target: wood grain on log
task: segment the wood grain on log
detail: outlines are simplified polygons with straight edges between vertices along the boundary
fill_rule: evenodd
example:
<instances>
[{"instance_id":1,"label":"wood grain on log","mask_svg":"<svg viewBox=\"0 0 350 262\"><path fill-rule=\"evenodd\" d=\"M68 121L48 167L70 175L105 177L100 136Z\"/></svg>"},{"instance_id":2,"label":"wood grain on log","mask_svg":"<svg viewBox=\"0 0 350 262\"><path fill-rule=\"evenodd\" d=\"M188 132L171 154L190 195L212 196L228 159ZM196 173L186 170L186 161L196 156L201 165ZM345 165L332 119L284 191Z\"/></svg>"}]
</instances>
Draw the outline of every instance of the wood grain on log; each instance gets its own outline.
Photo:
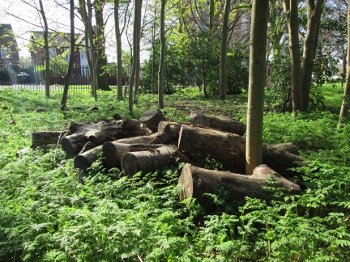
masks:
<instances>
[{"instance_id":1,"label":"wood grain on log","mask_svg":"<svg viewBox=\"0 0 350 262\"><path fill-rule=\"evenodd\" d=\"M143 136L139 136L124 138L122 139L118 139L117 142L121 143L132 144L147 144L155 138L157 137L158 133L152 133L154 134Z\"/></svg>"},{"instance_id":2,"label":"wood grain on log","mask_svg":"<svg viewBox=\"0 0 350 262\"><path fill-rule=\"evenodd\" d=\"M240 135L244 135L246 131L246 125L243 123L232 119L232 117L228 116L219 116L215 117L211 116L205 116L202 112L198 111L193 111L190 116L190 120L191 124L198 126L216 129L222 131L233 133Z\"/></svg>"},{"instance_id":3,"label":"wood grain on log","mask_svg":"<svg viewBox=\"0 0 350 262\"><path fill-rule=\"evenodd\" d=\"M143 173L154 172L167 166L171 164L175 163L176 159L175 154L177 150L175 146L168 145L146 151L133 152L127 153L123 155L121 160L121 164L124 174L128 176L132 176L141 170Z\"/></svg>"},{"instance_id":4,"label":"wood grain on log","mask_svg":"<svg viewBox=\"0 0 350 262\"><path fill-rule=\"evenodd\" d=\"M280 182L275 186L283 188L286 195L291 194L297 194L301 193L300 187L296 184L284 178L274 171L265 165L258 166L254 171L253 175L249 176L234 173L210 170L193 166L186 163L182 170L181 175L178 181L179 187L179 194L180 200L190 199L185 205L189 206L192 198L195 198L197 203L199 203L207 210L211 210L215 209L215 206L208 196L205 196L205 193L215 194L219 190L224 189L227 196L227 201L232 201L236 200L240 201L244 201L246 196L251 197L268 200L276 198L272 194L266 191L264 187L269 176Z\"/></svg>"}]
</instances>

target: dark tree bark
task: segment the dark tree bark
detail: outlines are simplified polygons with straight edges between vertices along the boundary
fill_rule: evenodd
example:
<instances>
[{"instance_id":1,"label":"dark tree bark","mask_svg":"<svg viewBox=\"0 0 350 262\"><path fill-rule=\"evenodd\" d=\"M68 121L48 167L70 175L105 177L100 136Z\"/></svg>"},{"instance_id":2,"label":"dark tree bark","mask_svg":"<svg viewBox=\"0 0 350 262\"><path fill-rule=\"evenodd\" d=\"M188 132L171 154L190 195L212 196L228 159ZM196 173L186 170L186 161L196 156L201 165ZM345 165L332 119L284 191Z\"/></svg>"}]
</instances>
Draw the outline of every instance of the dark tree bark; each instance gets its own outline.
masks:
<instances>
[{"instance_id":1,"label":"dark tree bark","mask_svg":"<svg viewBox=\"0 0 350 262\"><path fill-rule=\"evenodd\" d=\"M62 131L35 131L33 132L32 133L32 143L31 147L35 147L43 145L58 144L66 132Z\"/></svg>"}]
</instances>

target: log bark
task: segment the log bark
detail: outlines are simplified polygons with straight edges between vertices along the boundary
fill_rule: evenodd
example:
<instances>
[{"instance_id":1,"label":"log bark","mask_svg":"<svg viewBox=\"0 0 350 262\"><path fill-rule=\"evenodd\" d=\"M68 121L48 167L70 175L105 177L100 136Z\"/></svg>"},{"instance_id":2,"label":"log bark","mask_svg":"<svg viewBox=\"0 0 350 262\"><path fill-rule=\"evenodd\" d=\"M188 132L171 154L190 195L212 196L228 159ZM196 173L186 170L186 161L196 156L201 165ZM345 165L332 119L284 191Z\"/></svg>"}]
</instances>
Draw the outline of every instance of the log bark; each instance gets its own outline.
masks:
<instances>
[{"instance_id":1,"label":"log bark","mask_svg":"<svg viewBox=\"0 0 350 262\"><path fill-rule=\"evenodd\" d=\"M245 173L245 141L244 137L234 134L206 128L194 127L183 125L179 134L178 149L184 151L215 159L224 165L225 168L237 173ZM302 157L289 153L284 150L275 148L271 146L263 145L263 163L269 166L277 172L287 178L295 176L296 173L288 169L299 167L303 164L304 159Z\"/></svg>"},{"instance_id":2,"label":"log bark","mask_svg":"<svg viewBox=\"0 0 350 262\"><path fill-rule=\"evenodd\" d=\"M188 199L186 203L187 207L191 204L191 199L195 198L197 203L201 204L207 211L214 211L216 207L209 197L205 195L207 193L214 194L218 192L218 190L224 189L227 197L227 201L244 201L247 196L266 200L270 200L275 198L273 194L263 188L267 185L266 181L269 176L278 181L275 185L277 187L283 188L285 195L302 193L300 187L296 184L286 179L267 166L265 165L261 165L254 169L253 175L248 176L234 173L210 170L193 166L186 163L182 170L181 175L178 181L179 189L179 196L181 201Z\"/></svg>"},{"instance_id":3,"label":"log bark","mask_svg":"<svg viewBox=\"0 0 350 262\"><path fill-rule=\"evenodd\" d=\"M202 112L198 111L193 111L190 116L190 120L191 124L198 126L210 128L222 131L233 133L240 135L244 135L246 131L246 125L243 123L232 119L232 117L228 116L220 116L216 117L210 116L205 116Z\"/></svg>"},{"instance_id":4,"label":"log bark","mask_svg":"<svg viewBox=\"0 0 350 262\"><path fill-rule=\"evenodd\" d=\"M116 141L120 143L133 144L147 144L151 141L157 137L158 133L154 133L150 135L140 136L131 137L127 138L119 139Z\"/></svg>"},{"instance_id":5,"label":"log bark","mask_svg":"<svg viewBox=\"0 0 350 262\"><path fill-rule=\"evenodd\" d=\"M298 149L294 144L290 142L285 142L287 143L283 143L272 145L272 147L278 149L278 150L282 150L292 154L298 155L299 156L300 154Z\"/></svg>"},{"instance_id":6,"label":"log bark","mask_svg":"<svg viewBox=\"0 0 350 262\"><path fill-rule=\"evenodd\" d=\"M102 145L106 141L111 141L123 138L144 135L146 132L146 130L142 128L140 124L137 120L133 120L123 116L122 120L117 120L108 122L106 121L101 121L96 124L92 123L81 124L74 121L70 121L68 128L68 135L62 139L61 143L63 148L67 153L71 157L76 156L83 147L88 140L97 146Z\"/></svg>"},{"instance_id":7,"label":"log bark","mask_svg":"<svg viewBox=\"0 0 350 262\"><path fill-rule=\"evenodd\" d=\"M178 140L179 134L180 131L183 124L186 124L184 123L173 122L165 121L160 121L158 125L158 133L157 137L153 140L148 143L153 144L159 144L163 143L164 144L168 143L172 141Z\"/></svg>"},{"instance_id":8,"label":"log bark","mask_svg":"<svg viewBox=\"0 0 350 262\"><path fill-rule=\"evenodd\" d=\"M154 172L176 162L176 152L177 150L175 146L168 145L153 149L153 148L147 151L132 152L124 154L122 157L121 162L122 169L125 175L132 176L141 170L143 173Z\"/></svg>"},{"instance_id":9,"label":"log bark","mask_svg":"<svg viewBox=\"0 0 350 262\"><path fill-rule=\"evenodd\" d=\"M121 143L117 140L118 141L106 142L102 145L102 150L105 164L110 167L116 167L120 168L121 166L121 159L123 155L130 152L145 151L152 150L159 147L163 146L165 145L157 145L137 144L133 144Z\"/></svg>"},{"instance_id":10,"label":"log bark","mask_svg":"<svg viewBox=\"0 0 350 262\"><path fill-rule=\"evenodd\" d=\"M74 167L77 168L86 169L90 167L94 162L98 160L100 155L101 155L102 150L102 146L98 146L85 152L74 157Z\"/></svg>"},{"instance_id":11,"label":"log bark","mask_svg":"<svg viewBox=\"0 0 350 262\"><path fill-rule=\"evenodd\" d=\"M222 163L224 167L239 173L244 173L245 161L245 141L243 137L236 134L219 131L217 130L183 125L179 134L178 149L187 152L200 155L206 158L212 158Z\"/></svg>"},{"instance_id":12,"label":"log bark","mask_svg":"<svg viewBox=\"0 0 350 262\"><path fill-rule=\"evenodd\" d=\"M145 124L146 124L149 129L153 131L151 132L157 132L158 130L158 125L160 121L165 121L166 119L162 112L157 108L158 109L154 109L148 110L141 115L140 120L141 121Z\"/></svg>"},{"instance_id":13,"label":"log bark","mask_svg":"<svg viewBox=\"0 0 350 262\"><path fill-rule=\"evenodd\" d=\"M34 148L38 146L45 145L53 144L56 145L66 133L65 131L33 131L35 132L32 132L31 140L32 138L32 143L31 147Z\"/></svg>"}]
</instances>

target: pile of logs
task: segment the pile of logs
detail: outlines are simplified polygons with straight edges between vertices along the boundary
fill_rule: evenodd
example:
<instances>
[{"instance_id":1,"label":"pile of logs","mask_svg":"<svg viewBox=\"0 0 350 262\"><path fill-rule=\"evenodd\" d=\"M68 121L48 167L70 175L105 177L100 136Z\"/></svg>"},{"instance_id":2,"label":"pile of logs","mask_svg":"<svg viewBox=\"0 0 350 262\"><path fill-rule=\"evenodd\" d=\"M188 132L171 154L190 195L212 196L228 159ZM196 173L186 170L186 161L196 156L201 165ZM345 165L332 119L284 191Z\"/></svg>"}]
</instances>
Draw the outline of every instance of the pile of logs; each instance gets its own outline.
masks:
<instances>
[{"instance_id":1,"label":"pile of logs","mask_svg":"<svg viewBox=\"0 0 350 262\"><path fill-rule=\"evenodd\" d=\"M55 132L33 132L32 141L33 146L38 146L42 144L56 144L58 136L63 148L69 157L74 157L74 164L76 168L86 169L100 158L106 167L116 167L121 169L125 175L131 176L140 171L144 173L160 170L169 165L186 162L179 179L180 200L195 198L200 204L206 205L205 194L223 188L227 191L231 199L242 200L247 196L270 200L274 197L263 190L267 177L271 177L280 182L277 185L283 188L286 195L300 193L300 187L287 179L297 175L290 169L300 167L305 159L299 156L297 148L291 143L275 145L263 145L263 159L264 165L258 166L251 175L245 175L245 140L244 136L246 125L227 116L215 117L207 116L199 112L191 112L189 123L181 123L166 119L160 110L156 109L147 111L141 116L140 121L119 116L112 121L101 120L94 123L81 124L70 120L67 131L63 133ZM207 159L214 159L222 164L226 172L205 169L203 166Z\"/></svg>"}]
</instances>

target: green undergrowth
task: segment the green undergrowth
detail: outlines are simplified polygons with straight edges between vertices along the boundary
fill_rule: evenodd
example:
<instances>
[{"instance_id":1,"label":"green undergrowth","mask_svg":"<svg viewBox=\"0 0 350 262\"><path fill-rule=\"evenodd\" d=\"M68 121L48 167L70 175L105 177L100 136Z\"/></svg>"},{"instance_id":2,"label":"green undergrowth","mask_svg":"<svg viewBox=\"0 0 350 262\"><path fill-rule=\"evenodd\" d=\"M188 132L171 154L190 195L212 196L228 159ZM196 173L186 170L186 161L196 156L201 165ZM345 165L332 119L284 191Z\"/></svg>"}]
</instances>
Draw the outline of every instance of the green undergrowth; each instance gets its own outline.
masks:
<instances>
[{"instance_id":1,"label":"green undergrowth","mask_svg":"<svg viewBox=\"0 0 350 262\"><path fill-rule=\"evenodd\" d=\"M31 131L65 130L69 120L80 122L94 121L100 118L111 119L113 114L129 115L127 101L117 101L113 92L99 92L99 100L95 101L84 93L70 94L68 101L69 111L59 111L60 93L53 93L50 99L45 99L43 92L0 90L0 147L0 261L346 261L350 256L350 201L349 125L337 131L337 114L327 111L315 111L311 113L299 113L294 117L289 113L281 114L266 112L264 120L264 143L271 144L293 142L307 160L306 165L298 169L301 175L300 183L305 189L302 195L281 197L268 203L259 199L247 198L245 204L239 205L232 199L225 198L225 192L218 190L218 194L210 196L217 210L207 214L194 200L188 209L179 201L177 193L177 181L183 165L169 167L157 172L126 177L117 169L106 170L99 161L84 172L74 168L73 162L60 147L31 150L27 153L16 157L16 151L31 145ZM201 110L210 115L228 114L241 121L245 122L246 96L230 96L226 102L214 97L206 99L195 89L179 91L171 96L166 96L165 114L177 121L188 121L191 110ZM157 107L157 96L143 95L135 106L134 115L129 117L139 118L145 109Z\"/></svg>"}]
</instances>

